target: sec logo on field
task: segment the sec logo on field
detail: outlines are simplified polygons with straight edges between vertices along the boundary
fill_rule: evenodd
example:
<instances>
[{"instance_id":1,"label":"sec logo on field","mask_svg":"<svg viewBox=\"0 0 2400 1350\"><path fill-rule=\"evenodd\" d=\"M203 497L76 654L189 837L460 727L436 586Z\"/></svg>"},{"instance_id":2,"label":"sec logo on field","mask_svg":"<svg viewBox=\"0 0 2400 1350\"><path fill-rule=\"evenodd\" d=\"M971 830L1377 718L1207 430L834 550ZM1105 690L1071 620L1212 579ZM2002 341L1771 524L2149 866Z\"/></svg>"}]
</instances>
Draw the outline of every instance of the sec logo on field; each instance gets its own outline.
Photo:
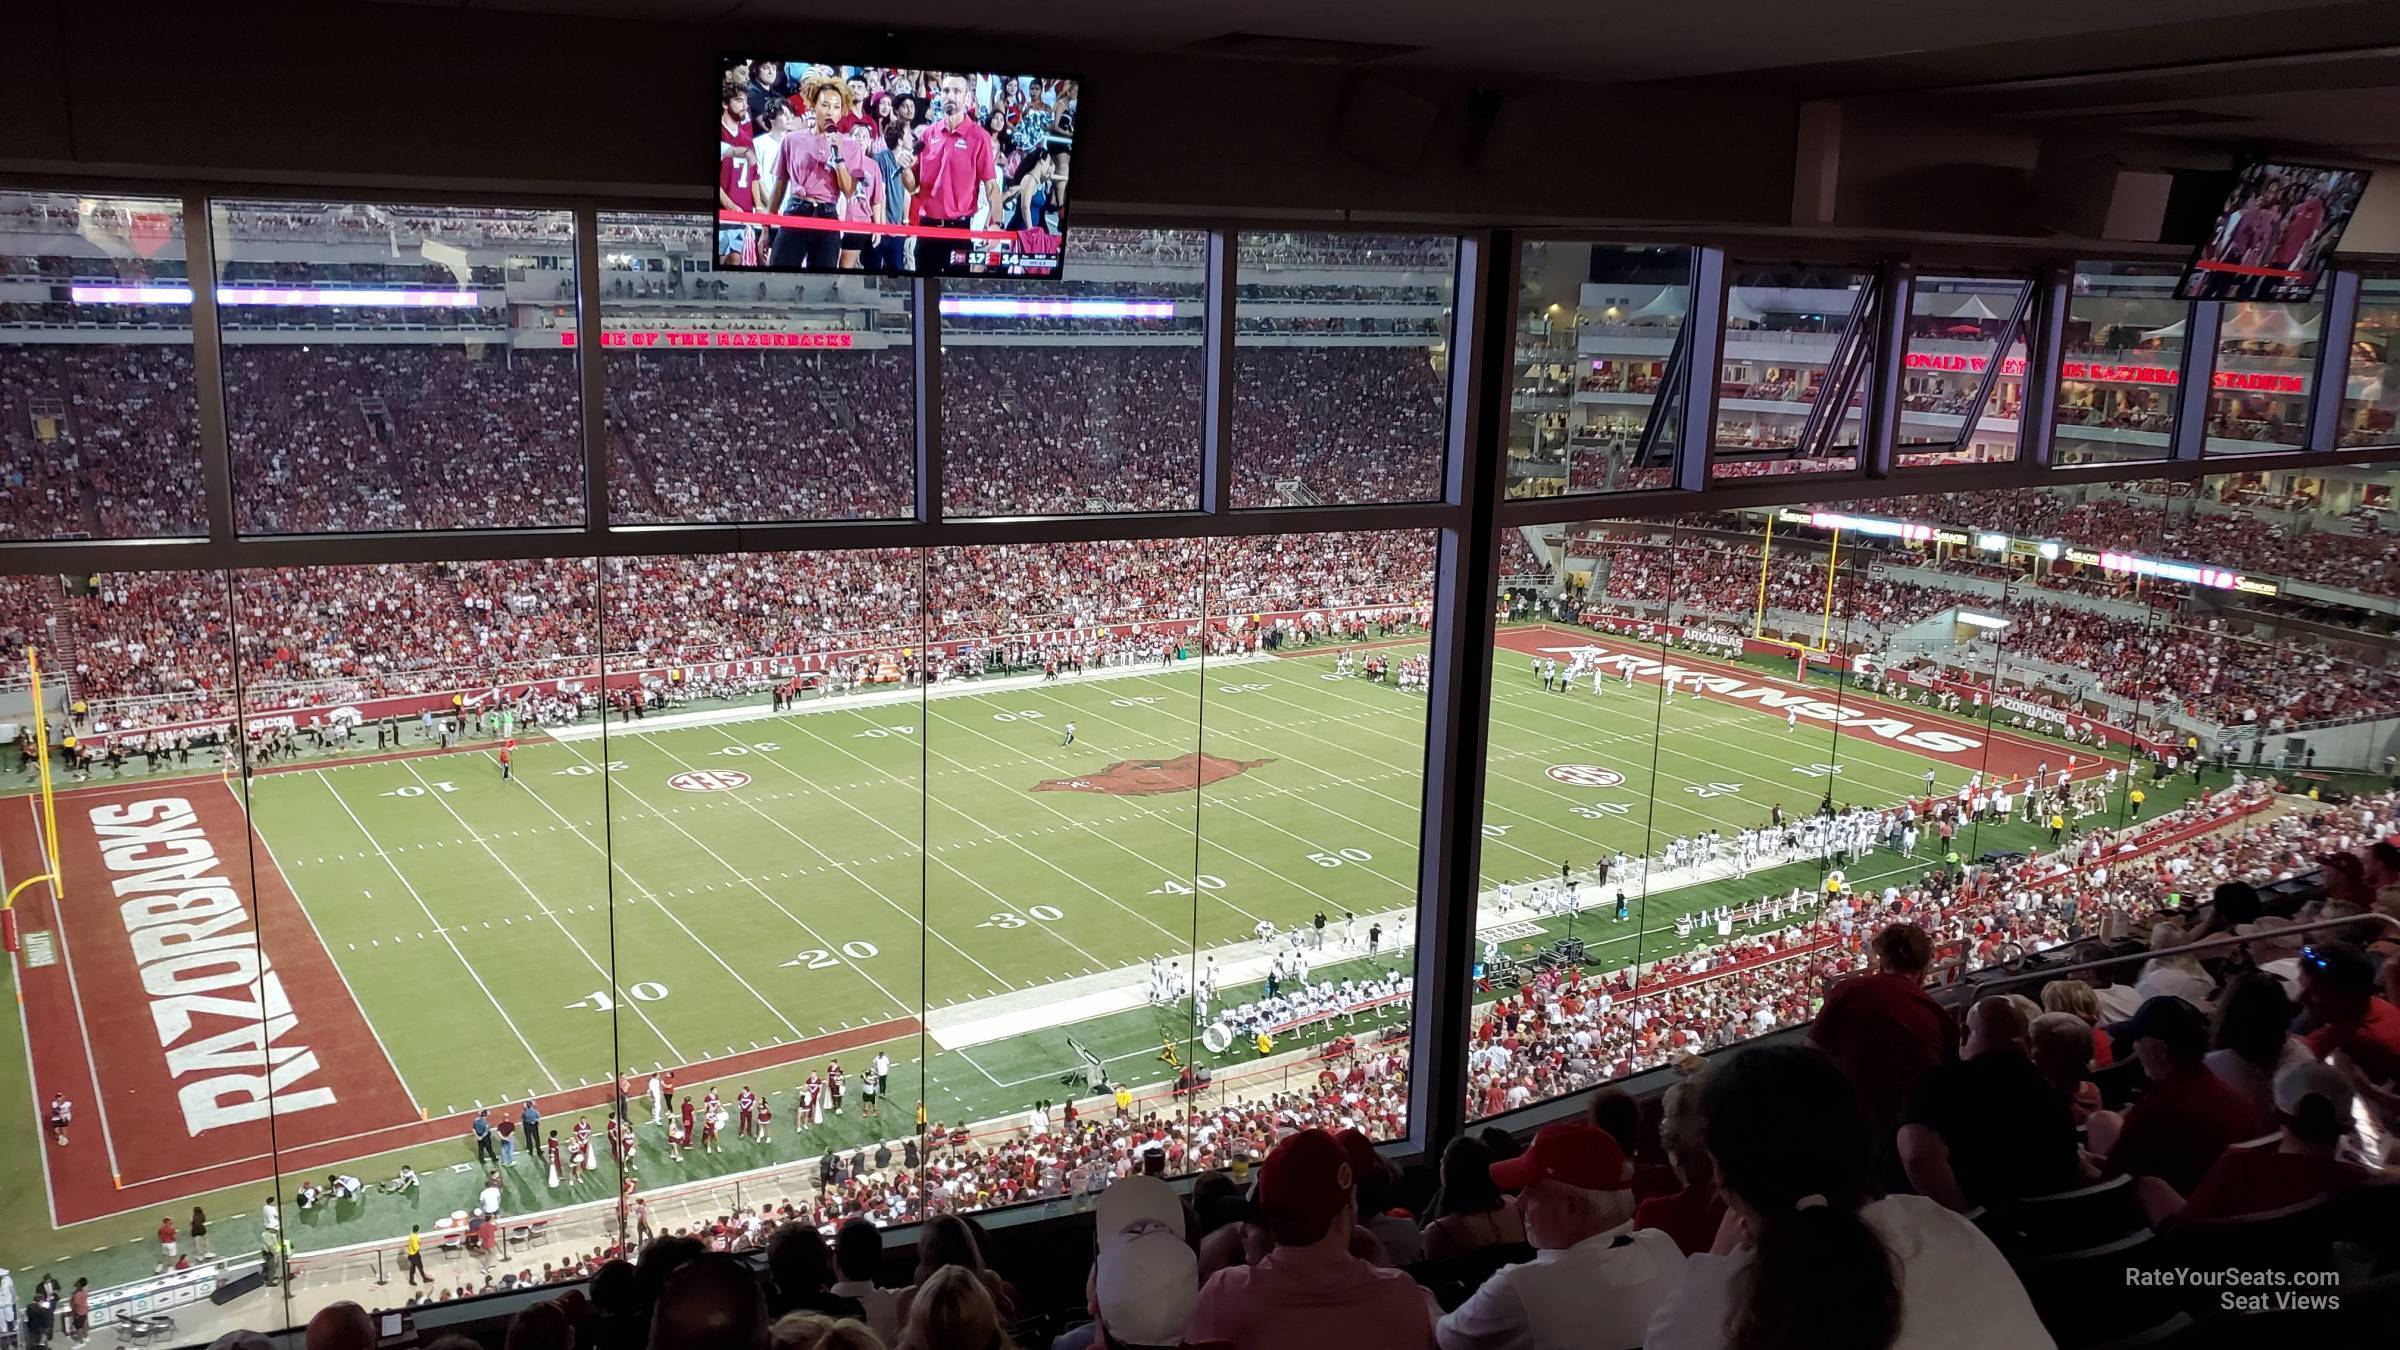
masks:
<instances>
[{"instance_id":1,"label":"sec logo on field","mask_svg":"<svg viewBox=\"0 0 2400 1350\"><path fill-rule=\"evenodd\" d=\"M1593 788L1606 788L1620 785L1625 781L1622 774L1603 767L1585 764L1551 765L1546 771L1546 776L1555 781L1574 786Z\"/></svg>"},{"instance_id":2,"label":"sec logo on field","mask_svg":"<svg viewBox=\"0 0 2400 1350\"><path fill-rule=\"evenodd\" d=\"M694 792L728 791L743 787L750 783L752 777L744 772L733 770L694 770L673 774L667 781L669 786L679 791Z\"/></svg>"}]
</instances>

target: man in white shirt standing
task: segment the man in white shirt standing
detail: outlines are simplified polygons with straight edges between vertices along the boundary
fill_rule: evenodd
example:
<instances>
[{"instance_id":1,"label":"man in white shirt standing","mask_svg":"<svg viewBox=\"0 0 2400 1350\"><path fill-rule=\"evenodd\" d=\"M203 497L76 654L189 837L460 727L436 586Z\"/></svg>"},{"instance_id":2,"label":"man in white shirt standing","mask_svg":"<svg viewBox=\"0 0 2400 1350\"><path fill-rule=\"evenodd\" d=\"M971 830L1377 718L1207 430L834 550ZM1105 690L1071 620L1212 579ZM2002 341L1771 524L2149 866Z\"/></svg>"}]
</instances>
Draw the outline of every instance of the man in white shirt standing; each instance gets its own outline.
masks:
<instances>
[{"instance_id":1,"label":"man in white shirt standing","mask_svg":"<svg viewBox=\"0 0 2400 1350\"><path fill-rule=\"evenodd\" d=\"M1566 1122L1544 1127L1524 1156L1492 1165L1492 1180L1504 1190L1519 1189L1527 1236L1539 1252L1533 1261L1502 1268L1435 1328L1440 1350L1546 1350L1579 1346L1591 1350L1630 1350L1643 1342L1651 1315L1677 1281L1684 1258L1676 1242L1660 1229L1631 1230L1634 1207L1631 1166L1613 1137L1587 1122Z\"/></svg>"}]
</instances>

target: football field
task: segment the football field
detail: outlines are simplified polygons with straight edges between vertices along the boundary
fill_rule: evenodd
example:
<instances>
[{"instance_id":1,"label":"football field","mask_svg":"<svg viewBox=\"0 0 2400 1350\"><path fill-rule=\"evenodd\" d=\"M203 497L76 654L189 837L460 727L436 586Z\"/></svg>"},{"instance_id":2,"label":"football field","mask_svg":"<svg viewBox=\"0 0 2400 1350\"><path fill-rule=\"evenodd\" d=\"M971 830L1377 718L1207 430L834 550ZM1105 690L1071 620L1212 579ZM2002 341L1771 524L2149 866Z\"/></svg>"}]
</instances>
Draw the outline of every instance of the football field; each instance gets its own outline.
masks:
<instances>
[{"instance_id":1,"label":"football field","mask_svg":"<svg viewBox=\"0 0 2400 1350\"><path fill-rule=\"evenodd\" d=\"M884 1122L785 1134L762 1160L814 1157L828 1143L902 1134L920 1098L934 1120L984 1120L1061 1092L1074 1034L1136 1082L1152 1080L1163 1015L1090 1016L1096 989L1140 988L1150 960L1246 943L1261 920L1282 928L1351 912L1385 927L1381 963L1401 961L1416 887L1425 698L1335 671L1333 646L1297 654L834 700L779 714L758 706L694 710L523 736L504 775L491 745L280 767L241 785L211 776L84 785L57 799L65 901L29 900L23 922L56 955L20 968L36 1096L68 1091L90 1124L71 1149L45 1150L52 1222L65 1225L266 1177L272 1150L293 1174L459 1142L474 1110L539 1099L552 1127L604 1116L614 1074L677 1067L681 1089L767 1092L788 1125L798 1083L837 1058L856 1079L878 1050L895 1061ZM1484 882L1527 882L1711 828L1730 831L1835 801L1881 804L1985 770L2021 775L2066 749L1923 714L1834 705L1832 690L1563 629L1504 632L1495 655ZM1723 886L1645 897L1640 913L1594 946L1607 968L1660 954L1678 912L1723 900ZM1535 652L1590 644L1624 660L1601 693L1547 691L1527 670ZM30 874L42 851L30 798L0 812L9 879Z\"/></svg>"}]
</instances>

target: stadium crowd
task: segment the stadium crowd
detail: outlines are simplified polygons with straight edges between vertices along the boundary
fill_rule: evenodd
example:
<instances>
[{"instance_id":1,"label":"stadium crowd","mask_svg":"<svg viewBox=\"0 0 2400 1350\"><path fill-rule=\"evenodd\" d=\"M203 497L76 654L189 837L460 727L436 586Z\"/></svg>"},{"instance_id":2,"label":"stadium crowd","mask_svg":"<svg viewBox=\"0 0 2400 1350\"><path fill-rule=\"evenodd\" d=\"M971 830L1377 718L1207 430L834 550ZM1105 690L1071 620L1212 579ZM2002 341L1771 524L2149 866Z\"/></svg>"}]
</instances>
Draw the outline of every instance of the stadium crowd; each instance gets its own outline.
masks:
<instances>
[{"instance_id":1,"label":"stadium crowd","mask_svg":"<svg viewBox=\"0 0 2400 1350\"><path fill-rule=\"evenodd\" d=\"M2157 1260L2183 1228L2392 1190L2376 1129L2353 1134L2354 1106L2383 1127L2400 1120L2400 980L2365 949L2383 930L2356 926L2355 941L2277 940L2279 924L2357 917L2400 891L2400 794L2229 818L2250 794L2232 790L2146 826L2083 838L2054 855L1870 893L1836 894L1807 922L1688 949L1633 978L1551 968L1479 1008L1470 1060L1478 1115L1672 1065L1655 1147L1632 1097L1604 1088L1577 1120L1544 1127L1527 1146L1496 1130L1452 1142L1431 1198L1378 1157L1370 1140L1401 1134L1407 1054L1399 1041L1330 1044L1310 1086L1241 1101L1214 1094L1138 1110L1123 1089L1084 1114L1047 1106L977 1134L953 1127L821 1163L819 1187L682 1225L656 1227L638 1194L625 1217L634 1244L413 1295L413 1302L550 1282L590 1285L515 1315L509 1343L693 1350L706 1345L1003 1350L1074 1322L1057 1346L1308 1348L1339 1326L1373 1344L1466 1350L1497 1344L1719 1345L1749 1317L1806 1315L1850 1344L2025 1350L2150 1327L2175 1305L2126 1293L2125 1268ZM2154 948L2213 932L2250 937L2248 961L2153 960L2130 984L2101 990L2074 978L1974 1001L1959 1024L1926 994L1938 967L1982 968L2016 952L2150 923ZM1013 1248L970 1217L986 1206L1083 1196L1098 1229L1083 1300L1046 1311L1000 1271L1062 1259ZM2324 860L2331 894L2281 919L2262 913L2258 888ZM2108 1255L2109 1299L2037 1275L2079 1243ZM885 1288L882 1225L925 1222L908 1282ZM312 1346L372 1345L362 1309L338 1304L311 1324ZM2324 1212L2375 1263L2395 1260L2392 1232L2335 1207ZM1809 1043L1712 1051L1805 1021ZM2033 1222L2045 1196L2115 1195L2114 1205L2089 1204ZM1153 1178L1200 1172L1188 1203ZM2177 911L2169 894L2213 889L2212 904ZM2257 1242L2311 1241L2259 1225Z\"/></svg>"}]
</instances>

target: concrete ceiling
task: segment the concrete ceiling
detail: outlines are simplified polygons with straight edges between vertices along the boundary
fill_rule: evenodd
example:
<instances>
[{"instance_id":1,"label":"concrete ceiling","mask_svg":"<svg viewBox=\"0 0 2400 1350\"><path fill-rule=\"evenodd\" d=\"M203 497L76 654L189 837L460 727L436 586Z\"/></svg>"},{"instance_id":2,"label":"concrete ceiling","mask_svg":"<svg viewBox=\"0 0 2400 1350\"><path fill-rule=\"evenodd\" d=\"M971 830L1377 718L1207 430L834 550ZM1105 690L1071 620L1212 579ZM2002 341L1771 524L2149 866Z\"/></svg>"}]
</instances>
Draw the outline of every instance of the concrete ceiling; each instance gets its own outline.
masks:
<instances>
[{"instance_id":1,"label":"concrete ceiling","mask_svg":"<svg viewBox=\"0 0 2400 1350\"><path fill-rule=\"evenodd\" d=\"M1271 118L1277 79L1311 78L1310 71L1371 67L1398 79L1415 70L1467 73L1485 88L1662 82L1792 97L1922 104L1927 110L2219 144L2307 148L2368 158L2400 158L2400 4L2386 0L1998 0L1941 6L1920 0L1710 0L1687 4L1632 4L1617 0L1371 0L1048 0L1038 5L998 5L989 0L919 0L898 10L883 0L377 0L384 5L497 11L720 28L729 46L817 28L872 31L887 25L911 35L1061 43L1082 52L1218 55L1275 73L1246 101Z\"/></svg>"},{"instance_id":2,"label":"concrete ceiling","mask_svg":"<svg viewBox=\"0 0 2400 1350\"><path fill-rule=\"evenodd\" d=\"M1921 0L1706 0L1691 4L1634 4L1604 0L1488 0L1471 6L1436 0L1048 0L1038 5L995 4L990 0L918 0L898 8L878 0L391 0L395 3L717 25L739 34L779 25L887 26L911 32L1062 39L1081 47L1153 53L1174 51L1233 34L1402 48L1380 58L1393 64L1594 82L1672 79L1860 62L1921 63L1953 79L1977 65L1976 52L2059 44L2045 67L2089 69L2235 55L2345 34L2355 41L2366 19L2398 9L2386 0L2328 4L2321 0L2028 0L1940 5ZM1982 79L2046 73L2007 56Z\"/></svg>"}]
</instances>

